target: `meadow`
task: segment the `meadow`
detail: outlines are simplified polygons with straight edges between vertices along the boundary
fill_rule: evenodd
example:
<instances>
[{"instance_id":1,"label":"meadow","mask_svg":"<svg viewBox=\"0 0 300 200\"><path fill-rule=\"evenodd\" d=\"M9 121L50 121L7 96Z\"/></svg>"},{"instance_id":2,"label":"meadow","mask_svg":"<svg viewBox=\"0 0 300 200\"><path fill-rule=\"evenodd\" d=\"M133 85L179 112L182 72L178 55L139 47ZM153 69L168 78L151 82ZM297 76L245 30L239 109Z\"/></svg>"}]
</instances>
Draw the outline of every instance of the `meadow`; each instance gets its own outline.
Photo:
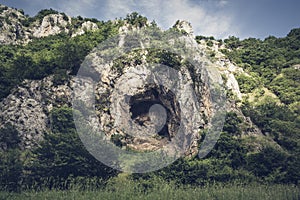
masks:
<instances>
[{"instance_id":1,"label":"meadow","mask_svg":"<svg viewBox=\"0 0 300 200\"><path fill-rule=\"evenodd\" d=\"M272 185L253 183L248 185L232 184L214 184L196 187L196 186L177 185L173 183L162 183L146 189L145 185L132 182L118 182L120 183L108 184L105 188L96 189L90 188L83 190L75 186L71 189L67 190L51 190L47 189L38 191L30 190L19 193L0 192L0 199L10 199L21 200L28 199L32 200L49 199L54 199L58 200L63 199L74 199L83 200L87 199L91 200L96 199L150 199L162 199L160 200L169 199L167 200L176 199L186 199L190 200L197 199L216 200L214 199L223 200L258 200L256 199L265 200L296 200L300 199L300 190L299 186L278 184Z\"/></svg>"}]
</instances>

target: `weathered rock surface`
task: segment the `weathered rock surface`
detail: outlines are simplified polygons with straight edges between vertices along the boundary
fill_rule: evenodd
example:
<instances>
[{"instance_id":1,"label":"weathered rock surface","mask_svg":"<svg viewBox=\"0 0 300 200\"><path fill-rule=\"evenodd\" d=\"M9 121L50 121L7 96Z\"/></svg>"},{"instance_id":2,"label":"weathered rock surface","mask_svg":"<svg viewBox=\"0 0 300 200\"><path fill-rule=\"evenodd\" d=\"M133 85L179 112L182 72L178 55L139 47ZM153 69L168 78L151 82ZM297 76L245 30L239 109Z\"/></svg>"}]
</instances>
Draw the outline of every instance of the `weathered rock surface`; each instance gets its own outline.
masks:
<instances>
[{"instance_id":1,"label":"weathered rock surface","mask_svg":"<svg viewBox=\"0 0 300 200\"><path fill-rule=\"evenodd\" d=\"M89 21L85 21L87 22L84 22L81 26L76 32L72 34L72 37L74 37L78 35L81 35L87 32L88 31L93 31L99 29L98 25L96 23Z\"/></svg>"},{"instance_id":2,"label":"weathered rock surface","mask_svg":"<svg viewBox=\"0 0 300 200\"><path fill-rule=\"evenodd\" d=\"M184 41L187 48L196 48L200 50L192 57L201 64L199 68L190 69L184 63L185 57L179 58L180 66L179 72L186 78L178 76L177 90L173 91L159 86L159 76L153 76L146 64L150 64L148 58L150 53L147 49L147 41L136 44L142 50L137 54L128 54L117 67L113 62L102 65L101 60L95 55L91 62L94 67L98 81L96 88L95 104L97 118L94 122L99 124L108 137L119 136L121 144L126 148L141 151L155 151L176 138L180 122L185 121L186 139L180 138L183 143L188 142L187 155L196 155L201 131L209 126L209 120L216 111L212 106L210 86L204 81L206 77L196 76L202 73L202 66L206 65L207 56L205 52L207 46L196 43L190 23L183 21L179 21L173 26L186 35L178 40ZM51 76L38 81L27 80L12 91L12 93L0 103L0 128L10 122L22 135L22 147L30 148L43 138L43 133L49 129L51 118L49 114L53 107L59 107L63 105L71 106L72 82L61 85L54 85ZM9 16L10 24L1 18L0 44L14 44L27 42L32 37L43 37L69 31L70 17L66 20L65 16L58 14L52 14L44 17L41 23L35 22L31 28L22 25L21 21L25 18L23 14L13 9L5 8L0 15L0 17ZM215 45L213 50L216 51L216 61L210 63L219 73L225 75L227 89L231 90L239 99L243 99L235 75L237 73L244 73L242 69L236 66L224 57ZM245 129L245 134L260 135L259 129L253 125L250 119L245 117L235 103L228 103L229 109L238 113L248 125L249 129ZM128 42L127 34L131 31L139 31L138 28L126 24L119 29L118 48L122 49ZM97 24L87 21L82 24L72 36L76 36L98 29ZM129 136L128 130L134 128L139 135ZM190 100L194 92L198 104ZM81 94L82 100L88 99L88 94ZM221 76L215 78L218 82L222 82ZM149 84L145 84L148 79L154 80ZM125 94L130 96L129 100L124 99ZM134 59L138 57L139 63ZM116 125L123 124L121 128ZM171 46L174 41L169 41ZM149 112L152 108L153 113ZM206 72L212 74L214 72Z\"/></svg>"},{"instance_id":3,"label":"weathered rock surface","mask_svg":"<svg viewBox=\"0 0 300 200\"><path fill-rule=\"evenodd\" d=\"M61 33L69 33L73 37L84 34L88 31L93 31L99 28L97 24L93 22L89 21L84 21L80 26L76 28L72 27L72 22L71 17L64 14L50 14L45 16L40 20L38 19L30 24L26 24L29 18L22 13L18 10L11 8L5 6L0 4L0 44L25 44L32 40L30 39L37 38L46 37L51 35L55 35Z\"/></svg>"},{"instance_id":4,"label":"weathered rock surface","mask_svg":"<svg viewBox=\"0 0 300 200\"><path fill-rule=\"evenodd\" d=\"M45 131L46 131L50 128L49 126L50 118L49 113L53 107L59 107L65 104L70 105L71 92L71 88L66 84L64 85L54 86L52 82L52 77L48 77L44 79L39 81L35 81L27 80L23 82L23 84L14 89L12 93L0 103L0 127L2 127L6 124L9 123L15 126L17 130L21 133L22 140L22 147L29 148L37 142L41 140Z\"/></svg>"},{"instance_id":5,"label":"weathered rock surface","mask_svg":"<svg viewBox=\"0 0 300 200\"><path fill-rule=\"evenodd\" d=\"M21 22L23 20L25 20L25 16L17 10L7 7L3 5L0 5L0 44L12 44L23 43L20 41L25 41L29 39L29 34L28 32Z\"/></svg>"},{"instance_id":6,"label":"weathered rock surface","mask_svg":"<svg viewBox=\"0 0 300 200\"><path fill-rule=\"evenodd\" d=\"M193 29L190 23L186 21L177 21L175 25L173 26L176 28L180 31L184 32L183 33L188 35L189 36L193 37Z\"/></svg>"},{"instance_id":7,"label":"weathered rock surface","mask_svg":"<svg viewBox=\"0 0 300 200\"><path fill-rule=\"evenodd\" d=\"M68 33L70 31L67 27L67 25L71 23L71 19L69 16L66 20L63 14L51 14L44 17L41 24L37 23L36 24L33 29L32 31L33 31L32 35L37 38L51 36L49 35L54 35L58 34L62 32Z\"/></svg>"},{"instance_id":8,"label":"weathered rock surface","mask_svg":"<svg viewBox=\"0 0 300 200\"><path fill-rule=\"evenodd\" d=\"M140 30L133 30L133 33L129 33L127 28L125 27L120 30L122 34L115 41L115 50L130 48L130 44L135 49L139 49L139 51L130 52L120 60L112 58L116 54L111 55L107 55L103 52L96 50L87 57L83 69L82 73L93 75L77 82L81 83L77 87L82 89L83 83L88 82L95 77L97 81L96 90L96 112L99 117L99 125L93 124L105 132L106 136L121 138L118 142L123 144L127 148L142 151L154 151L166 145L170 142L175 142L175 144L180 144L189 155L197 153L199 134L202 129L210 125L209 121L215 112L216 107L213 107L211 85L209 85L209 80L219 84L222 80L221 76L210 68L207 72L205 68L213 67L213 63L209 64L201 49L191 36L166 37L166 41L159 43L156 52L159 52L163 48L170 48L175 52L186 52L181 56L168 57L169 63L178 58L178 66L161 66L157 66L152 63L154 60L147 59L147 56L152 53L150 48L155 48L152 44L160 41L152 41L150 35L146 35ZM76 101L83 101L88 107L92 107L93 101L85 96L85 90L81 91L79 89ZM153 118L150 111L155 106L160 107L162 111L158 112L157 116ZM184 64L189 58L194 64ZM155 122L161 121L166 123L156 125ZM108 58L116 62L104 62ZM175 47L179 42L184 46ZM136 35L140 35L140 37L134 38ZM99 55L105 55L103 58ZM178 40L175 44L174 40Z\"/></svg>"}]
</instances>

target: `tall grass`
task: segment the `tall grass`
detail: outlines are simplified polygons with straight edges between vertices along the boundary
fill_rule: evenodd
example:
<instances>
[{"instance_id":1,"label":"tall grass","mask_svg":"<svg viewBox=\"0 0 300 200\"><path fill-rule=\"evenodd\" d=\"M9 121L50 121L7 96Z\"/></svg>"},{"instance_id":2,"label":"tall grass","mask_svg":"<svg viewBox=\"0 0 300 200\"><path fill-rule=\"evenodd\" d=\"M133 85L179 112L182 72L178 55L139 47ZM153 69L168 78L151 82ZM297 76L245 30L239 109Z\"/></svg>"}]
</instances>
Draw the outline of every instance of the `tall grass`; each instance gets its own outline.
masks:
<instances>
[{"instance_id":1,"label":"tall grass","mask_svg":"<svg viewBox=\"0 0 300 200\"><path fill-rule=\"evenodd\" d=\"M106 187L98 188L88 187L88 186L83 189L82 186L77 187L74 185L70 190L52 190L46 189L38 191L32 190L23 191L22 193L14 193L0 192L0 199L10 199L23 200L28 199L32 200L49 199L74 199L83 200L90 199L88 200L97 199L120 199L118 200L127 199L144 199L148 200L157 199L169 199L186 199L190 200L197 199L240 200L258 200L256 199L265 200L296 200L300 199L300 191L299 186L293 185L268 185L253 183L248 185L232 184L214 184L198 187L194 186L178 185L174 183L157 180L149 182L145 181L133 181L123 178L125 179L116 179L108 182Z\"/></svg>"}]
</instances>

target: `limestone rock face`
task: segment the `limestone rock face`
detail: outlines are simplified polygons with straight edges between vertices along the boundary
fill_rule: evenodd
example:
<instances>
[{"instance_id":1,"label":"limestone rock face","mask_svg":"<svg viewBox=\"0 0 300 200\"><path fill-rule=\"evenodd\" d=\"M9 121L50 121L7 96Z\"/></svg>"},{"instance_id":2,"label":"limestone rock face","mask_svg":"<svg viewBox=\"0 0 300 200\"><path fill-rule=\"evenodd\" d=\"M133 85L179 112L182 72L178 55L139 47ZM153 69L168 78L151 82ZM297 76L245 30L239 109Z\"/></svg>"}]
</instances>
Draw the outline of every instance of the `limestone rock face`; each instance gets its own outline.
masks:
<instances>
[{"instance_id":1,"label":"limestone rock face","mask_svg":"<svg viewBox=\"0 0 300 200\"><path fill-rule=\"evenodd\" d=\"M217 84L223 80L211 69L206 72L206 68L213 67L208 61L202 51L192 37L180 34L176 37L172 33L170 38L165 35L166 41L155 41L151 36L156 37L159 33L153 34L146 28L148 35L137 29L130 33L129 29L123 27L118 38L111 39L116 46L107 52L105 48L101 49L101 45L87 56L82 67L81 75L87 79L78 80L76 102L82 102L93 110L93 103L95 103L96 115L98 116L98 123L92 120L85 123L90 123L92 127L98 127L110 139L119 138L116 142L124 148L139 151L155 151L172 142L183 147L187 155L196 155L201 130L212 124L208 122L216 111L212 101L213 92L208 80L214 79ZM95 80L95 102L88 95L85 90L79 90L84 86L83 82L88 84L91 80ZM169 48L171 52L165 52L167 61L162 65L155 65L156 60L162 58L161 48ZM136 50L127 52L124 56L113 58L118 51L123 49L127 51L130 46ZM188 52L181 55L171 54L172 49L175 52ZM115 53L107 55L109 51ZM151 58L151 54L158 58ZM136 38L136 34L142 36ZM152 46L158 43L158 47ZM86 119L94 118L91 116Z\"/></svg>"},{"instance_id":2,"label":"limestone rock face","mask_svg":"<svg viewBox=\"0 0 300 200\"><path fill-rule=\"evenodd\" d=\"M60 34L58 33L64 32L68 33L71 29L67 27L71 22L71 18L61 14L50 14L44 17L41 22L38 20L34 22L30 25L25 26L25 23L29 18L19 11L2 5L0 5L0 11L1 9L0 18L0 44L23 44L28 42L34 37L40 38L41 37L45 37L51 35Z\"/></svg>"},{"instance_id":3,"label":"limestone rock face","mask_svg":"<svg viewBox=\"0 0 300 200\"><path fill-rule=\"evenodd\" d=\"M25 19L24 15L17 10L1 5L0 6L0 44L14 44L23 43L19 40L28 40L29 38L29 34L24 27L21 22L21 21Z\"/></svg>"},{"instance_id":4,"label":"limestone rock face","mask_svg":"<svg viewBox=\"0 0 300 200\"><path fill-rule=\"evenodd\" d=\"M69 23L70 19L69 17L68 20L64 19L64 16L61 14L51 14L44 17L41 24L34 28L32 33L34 37L45 37L51 35L55 35L59 33L64 32L68 33L69 31L69 29L67 29L67 26L70 22Z\"/></svg>"},{"instance_id":5,"label":"limestone rock face","mask_svg":"<svg viewBox=\"0 0 300 200\"><path fill-rule=\"evenodd\" d=\"M107 104L102 104L103 108L97 110L102 119L100 121L100 125L109 137L117 134L124 137L123 143L130 148L141 151L155 151L174 139L180 134L180 125L186 119L185 135L198 140L199 127L203 127L205 123L200 116L200 109L199 105L191 103L188 99L192 97L193 89L190 85L193 81L189 80L180 79L178 88L172 91L170 88L161 86L159 80L160 75L153 75L151 71L146 65L133 66L125 66L123 71L126 75L119 78L112 69L108 76L102 78L102 84L99 84L97 89L99 92L96 99L104 99L108 94L109 96ZM107 79L115 83L113 88L105 83ZM177 75L172 73L166 77L173 77ZM134 136L127 137L127 135L131 135L135 132ZM147 79L152 79L150 84ZM151 117L151 110L154 112ZM181 138L183 142L185 138Z\"/></svg>"},{"instance_id":6,"label":"limestone rock face","mask_svg":"<svg viewBox=\"0 0 300 200\"><path fill-rule=\"evenodd\" d=\"M165 48L169 48L176 42L184 42L186 48L200 50L189 55L198 64L193 66L187 62L188 56L178 56L160 51L152 52L146 37L141 41L131 40L128 34L133 31L139 32L143 28L137 28L125 23L119 30L117 41L116 52L132 45L140 51L125 52L124 56L103 64L96 51L91 53L89 63L93 68L93 76L96 76L95 97L89 100L88 91L80 95L82 101L95 103L96 116L93 123L100 126L108 138L126 148L138 151L155 151L173 141L186 147L187 155L196 155L198 148L198 142L201 137L200 131L210 127L209 121L217 111L217 107L213 108L212 99L214 95L207 80L208 75L221 74L225 76L227 89L232 90L240 100L242 97L237 80L235 78L235 73L244 73L242 69L225 59L223 54L219 52L217 46L213 49L216 53L216 62L207 62L206 46L195 41L190 23L183 21L179 21L173 26L183 33L183 37L169 40ZM43 134L50 129L51 121L50 111L55 107L66 105L71 106L74 80L69 80L66 84L55 85L52 75L41 80L26 80L12 91L10 95L0 102L0 128L11 122L21 134L23 148L30 148L43 139ZM24 15L18 11L0 6L1 11L0 18L0 44L21 44L30 41L30 37L45 37L63 32L71 33L69 27L71 20L62 14L53 14L45 16L41 22L36 21L29 28L22 25L21 21L25 19ZM173 63L172 70L156 75L151 70L152 60L163 60L166 65ZM72 37L100 28L94 23L86 20L75 32ZM245 118L235 104L230 104L229 108L239 113L247 122L252 129L252 133L259 134L249 118ZM203 73L203 66L209 68L210 64L218 73L209 70ZM222 83L222 76L217 76L213 78L218 83ZM185 135L178 137L178 130L185 131ZM131 136L129 130L135 130L136 135ZM169 87L160 86L161 81ZM170 89L172 84L176 86L174 90ZM8 16L9 22L3 18ZM175 83L168 81L175 79ZM92 104L87 106L92 108ZM180 126L181 122L185 126Z\"/></svg>"},{"instance_id":7,"label":"limestone rock face","mask_svg":"<svg viewBox=\"0 0 300 200\"><path fill-rule=\"evenodd\" d=\"M193 36L193 30L192 26L189 22L185 21L177 21L175 25L173 26L176 28L184 33L185 33L190 36Z\"/></svg>"},{"instance_id":8,"label":"limestone rock face","mask_svg":"<svg viewBox=\"0 0 300 200\"><path fill-rule=\"evenodd\" d=\"M47 77L42 80L38 81L34 81L28 80L24 81L23 84L14 89L11 94L0 103L0 125L2 128L5 124L9 123L16 127L17 130L21 133L22 143L22 147L29 148L33 146L43 138L43 133L50 128L49 125L51 118L49 114L53 107L58 107L64 105L70 105L71 92L71 88L67 84L55 86L52 81L52 77Z\"/></svg>"},{"instance_id":9,"label":"limestone rock face","mask_svg":"<svg viewBox=\"0 0 300 200\"><path fill-rule=\"evenodd\" d=\"M87 32L88 31L93 31L99 29L98 25L96 23L89 21L85 21L87 22L84 22L78 30L73 34L72 33L72 37L74 37L78 35L81 35Z\"/></svg>"},{"instance_id":10,"label":"limestone rock face","mask_svg":"<svg viewBox=\"0 0 300 200\"><path fill-rule=\"evenodd\" d=\"M293 68L297 70L300 70L300 64L295 64L297 65L293 65Z\"/></svg>"},{"instance_id":11,"label":"limestone rock face","mask_svg":"<svg viewBox=\"0 0 300 200\"><path fill-rule=\"evenodd\" d=\"M46 37L51 35L55 35L61 33L70 33L73 37L84 34L88 31L96 30L100 27L94 22L88 21L83 22L80 26L76 28L72 27L72 22L71 17L64 14L51 14L44 16L41 20L37 19L29 24L28 23L29 17L24 15L21 11L1 5L0 6L0 44L25 44L29 42L33 38L37 38Z\"/></svg>"}]
</instances>

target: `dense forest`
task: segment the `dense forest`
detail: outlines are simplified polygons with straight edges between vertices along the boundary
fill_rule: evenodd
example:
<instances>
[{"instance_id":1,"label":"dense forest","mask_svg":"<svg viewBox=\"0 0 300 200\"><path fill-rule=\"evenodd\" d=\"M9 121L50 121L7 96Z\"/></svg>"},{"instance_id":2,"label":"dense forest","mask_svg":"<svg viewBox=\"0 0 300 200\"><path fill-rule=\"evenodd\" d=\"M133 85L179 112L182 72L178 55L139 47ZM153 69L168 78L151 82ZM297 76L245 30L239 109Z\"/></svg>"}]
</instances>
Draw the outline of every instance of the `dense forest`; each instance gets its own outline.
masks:
<instances>
[{"instance_id":1,"label":"dense forest","mask_svg":"<svg viewBox=\"0 0 300 200\"><path fill-rule=\"evenodd\" d=\"M233 36L228 39L217 41L226 47L221 50L231 62L244 69L250 76L236 75L241 91L244 95L240 103L241 110L245 116L250 118L265 136L274 140L276 145L265 142L258 151L253 151L250 139L245 140L242 133L244 122L235 112L228 112L221 136L214 148L204 159L200 159L196 156L192 158L181 158L169 166L158 171L144 174L123 174L102 164L87 152L77 134L73 120L72 108L65 106L51 109L51 130L45 132L43 141L33 149L25 150L20 147L20 134L12 124L5 124L0 130L0 189L10 191L21 191L29 189L68 189L75 185L83 189L87 187L102 188L107 185L126 179L129 183L135 183L144 190L155 188L155 184L160 184L162 180L177 185L203 186L214 183L230 183L249 184L253 183L284 184L292 184L299 185L300 173L300 29L293 29L286 37L278 38L271 36L263 40L252 38L241 40ZM117 34L120 26L125 22L137 27L143 27L148 19L134 12L123 19L119 19L118 23L111 21L99 21L95 19L85 19L79 16L73 18L70 29L78 27L85 21L92 21L98 25L99 29L94 31L89 31L82 35L70 37L70 33L63 33L41 38L33 38L27 45L0 45L0 100L5 99L15 87L21 84L25 79L39 80L53 74L54 84L62 84L75 75L86 55L101 42ZM24 24L29 27L33 22L43 19L45 15L59 13L53 10L43 10L33 17L28 17ZM212 38L197 36L195 39L211 41L218 42ZM274 94L274 98L263 98L267 92ZM156 26L154 21L150 26Z\"/></svg>"}]
</instances>

